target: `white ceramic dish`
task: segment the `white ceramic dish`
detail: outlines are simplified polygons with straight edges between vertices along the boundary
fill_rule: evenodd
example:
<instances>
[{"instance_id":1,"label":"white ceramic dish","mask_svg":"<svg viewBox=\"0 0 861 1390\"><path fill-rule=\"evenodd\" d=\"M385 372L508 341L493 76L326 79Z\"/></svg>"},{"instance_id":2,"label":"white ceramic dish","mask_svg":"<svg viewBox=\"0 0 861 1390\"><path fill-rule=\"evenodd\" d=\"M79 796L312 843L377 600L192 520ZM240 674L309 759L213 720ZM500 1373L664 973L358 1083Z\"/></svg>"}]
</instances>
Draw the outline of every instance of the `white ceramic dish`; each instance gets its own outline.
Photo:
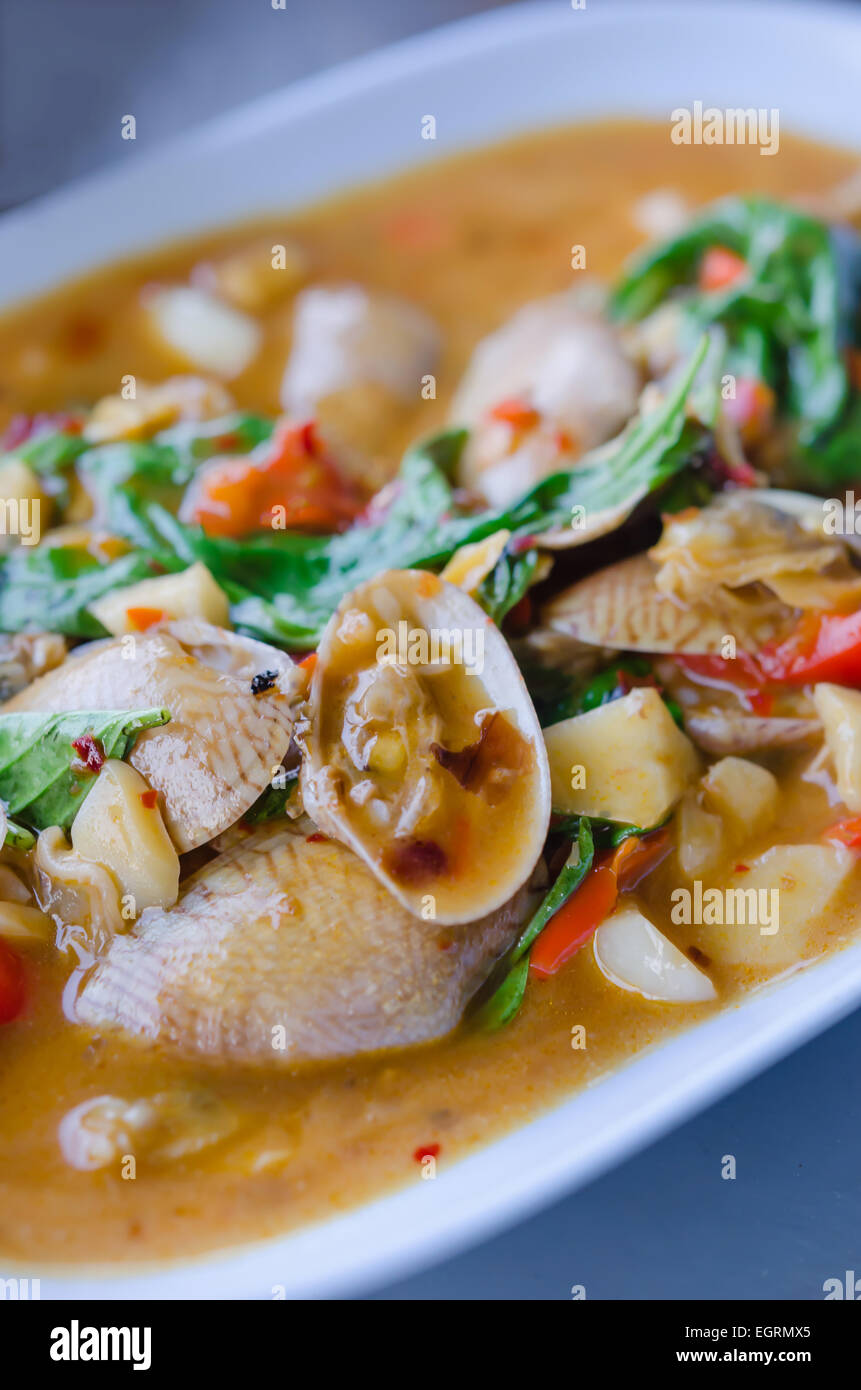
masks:
<instances>
[{"instance_id":1,"label":"white ceramic dish","mask_svg":"<svg viewBox=\"0 0 861 1390\"><path fill-rule=\"evenodd\" d=\"M0 304L31 294L100 262L212 224L312 200L331 191L516 131L603 114L664 115L699 98L707 105L779 108L781 127L851 145L861 145L861 20L848 6L722 3L711 6L591 3L584 12L562 1L504 10L422 37L301 84L203 128L152 156L133 144L120 147L121 162L109 172L7 216L0 223ZM179 1266L128 1274L20 1271L42 1277L42 1297L191 1298L272 1297L276 1287L290 1297L355 1293L445 1256L538 1208L626 1157L861 1004L861 941L633 1061L610 1077L427 1182L421 1182L339 1218L272 1241ZM420 140L420 119L429 112L437 118L437 143Z\"/></svg>"}]
</instances>

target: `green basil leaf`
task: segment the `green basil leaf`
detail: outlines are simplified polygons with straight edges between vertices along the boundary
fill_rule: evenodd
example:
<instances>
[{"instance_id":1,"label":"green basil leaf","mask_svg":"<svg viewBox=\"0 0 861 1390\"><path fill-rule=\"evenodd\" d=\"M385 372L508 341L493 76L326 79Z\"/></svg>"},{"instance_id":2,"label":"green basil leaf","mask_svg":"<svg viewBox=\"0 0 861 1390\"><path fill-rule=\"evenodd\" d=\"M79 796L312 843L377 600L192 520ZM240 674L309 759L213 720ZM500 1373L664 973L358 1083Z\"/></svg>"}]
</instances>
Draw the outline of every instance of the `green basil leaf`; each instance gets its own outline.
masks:
<instances>
[{"instance_id":1,"label":"green basil leaf","mask_svg":"<svg viewBox=\"0 0 861 1390\"><path fill-rule=\"evenodd\" d=\"M569 899L585 878L594 860L594 845L589 818L581 817L577 824L571 853L553 885L507 955L478 996L480 1001L472 1016L475 1025L485 1031L494 1031L509 1022L518 1011L524 995L528 976L529 952L549 921Z\"/></svg>"},{"instance_id":2,"label":"green basil leaf","mask_svg":"<svg viewBox=\"0 0 861 1390\"><path fill-rule=\"evenodd\" d=\"M507 547L496 565L479 586L477 600L498 626L515 605L523 598L532 584L540 553L534 549L513 553Z\"/></svg>"},{"instance_id":3,"label":"green basil leaf","mask_svg":"<svg viewBox=\"0 0 861 1390\"><path fill-rule=\"evenodd\" d=\"M626 838L646 836L666 824L668 819L649 827L641 827L628 823L617 822L593 817L590 821L594 844L597 849L610 849L618 847ZM554 815L551 827L553 833L576 837L580 818L576 816Z\"/></svg>"},{"instance_id":4,"label":"green basil leaf","mask_svg":"<svg viewBox=\"0 0 861 1390\"><path fill-rule=\"evenodd\" d=\"M298 768L285 774L285 786L271 785L266 788L241 818L246 825L257 825L281 818L286 815L286 808L298 785Z\"/></svg>"},{"instance_id":5,"label":"green basil leaf","mask_svg":"<svg viewBox=\"0 0 861 1390\"><path fill-rule=\"evenodd\" d=\"M49 546L30 548L20 546L0 560L0 631L13 632L32 630L52 631L74 637L93 638L108 635L105 628L89 611L89 605L103 594L147 578L166 568L184 568L169 555L157 558L144 551L133 551L107 564L101 563L83 547Z\"/></svg>"},{"instance_id":6,"label":"green basil leaf","mask_svg":"<svg viewBox=\"0 0 861 1390\"><path fill-rule=\"evenodd\" d=\"M861 280L861 241L851 233L833 234L825 224L795 208L764 198L727 198L708 208L677 236L634 257L615 290L611 306L617 317L628 322L641 319L673 295L679 309L682 344L716 323L727 333L727 369L739 375L754 375L768 382L777 392L783 413L799 422L799 442L806 447L837 422L850 394L843 350L855 338ZM695 282L701 256L713 246L725 246L743 258L748 272L721 291L700 291Z\"/></svg>"},{"instance_id":7,"label":"green basil leaf","mask_svg":"<svg viewBox=\"0 0 861 1390\"><path fill-rule=\"evenodd\" d=\"M83 711L59 714L30 711L0 713L0 795L11 815L19 815L28 826L38 829L56 825L67 830L95 780L94 772L77 772L74 767L77 757L73 743L87 735L97 741L105 758L125 758L140 731L167 723L171 713L162 707L133 711Z\"/></svg>"},{"instance_id":8,"label":"green basil leaf","mask_svg":"<svg viewBox=\"0 0 861 1390\"><path fill-rule=\"evenodd\" d=\"M11 451L14 456L20 459L41 476L46 477L60 473L69 468L89 447L87 442L80 433L67 433L60 431L37 435L32 439L28 440Z\"/></svg>"},{"instance_id":9,"label":"green basil leaf","mask_svg":"<svg viewBox=\"0 0 861 1390\"><path fill-rule=\"evenodd\" d=\"M492 994L472 1015L472 1023L481 1031L496 1031L512 1020L519 1010L523 1001L528 980L529 966L529 956L524 956L510 967Z\"/></svg>"}]
</instances>

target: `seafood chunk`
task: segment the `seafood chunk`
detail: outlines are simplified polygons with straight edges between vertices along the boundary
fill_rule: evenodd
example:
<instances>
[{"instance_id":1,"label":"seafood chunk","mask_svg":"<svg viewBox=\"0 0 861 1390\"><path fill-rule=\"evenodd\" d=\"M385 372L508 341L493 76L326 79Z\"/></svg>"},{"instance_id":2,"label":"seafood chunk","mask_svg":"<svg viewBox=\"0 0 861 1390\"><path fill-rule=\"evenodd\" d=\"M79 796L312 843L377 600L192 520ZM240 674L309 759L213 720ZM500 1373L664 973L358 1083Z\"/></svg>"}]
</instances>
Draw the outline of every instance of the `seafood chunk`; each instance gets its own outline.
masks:
<instances>
[{"instance_id":1,"label":"seafood chunk","mask_svg":"<svg viewBox=\"0 0 861 1390\"><path fill-rule=\"evenodd\" d=\"M241 639L200 622L176 624L176 631L190 630L212 647L223 647L235 669L217 669L167 630L93 643L9 701L3 709L55 711L135 707L156 702L171 710L171 723L138 738L128 760L162 796L166 825L180 853L205 843L239 819L269 783L273 767L280 763L289 745L293 726L293 702L304 687L305 675L298 667L285 668L282 655L256 642L247 648ZM251 693L252 672L274 671L274 683L260 694Z\"/></svg>"},{"instance_id":2,"label":"seafood chunk","mask_svg":"<svg viewBox=\"0 0 861 1390\"><path fill-rule=\"evenodd\" d=\"M205 373L230 380L242 374L256 357L262 344L262 328L252 317L198 287L175 285L152 289L145 295L145 306L157 342L173 356Z\"/></svg>"},{"instance_id":3,"label":"seafood chunk","mask_svg":"<svg viewBox=\"0 0 861 1390\"><path fill-rule=\"evenodd\" d=\"M203 1089L178 1088L150 1096L128 1099L108 1094L83 1102L64 1115L59 1127L58 1137L61 1151L66 1162L78 1171L93 1171L119 1164L125 1155L133 1155L157 1164L183 1158L220 1143L234 1133L239 1123L237 1115L217 1097Z\"/></svg>"},{"instance_id":4,"label":"seafood chunk","mask_svg":"<svg viewBox=\"0 0 861 1390\"><path fill-rule=\"evenodd\" d=\"M676 1003L701 1003L716 998L716 989L708 976L700 970L646 917L633 900L623 900L622 904L599 927L593 939L593 950L596 963L606 978L622 989L636 993L648 999Z\"/></svg>"},{"instance_id":5,"label":"seafood chunk","mask_svg":"<svg viewBox=\"0 0 861 1390\"><path fill-rule=\"evenodd\" d=\"M826 535L822 501L793 493L787 506L775 500L777 494L762 490L716 496L707 507L687 510L667 518L660 541L650 551L600 570L555 597L542 611L542 628L597 647L654 653L721 655L726 634L733 634L742 650L754 651L770 640L785 635L796 619L796 609L845 608L861 604L861 578L842 539Z\"/></svg>"},{"instance_id":6,"label":"seafood chunk","mask_svg":"<svg viewBox=\"0 0 861 1390\"><path fill-rule=\"evenodd\" d=\"M56 943L59 949L65 949L73 942L79 943L87 950L98 952L104 949L114 934L125 930L119 884L104 864L86 858L68 845L64 832L57 826L43 830L39 835L33 857L33 890L40 909L53 920L58 929Z\"/></svg>"},{"instance_id":7,"label":"seafood chunk","mask_svg":"<svg viewBox=\"0 0 861 1390\"><path fill-rule=\"evenodd\" d=\"M782 502L773 490L741 491L716 496L707 507L680 512L666 521L661 539L649 554L658 567L656 583L661 592L683 601L704 600L727 608L727 596L754 584L764 585L779 602L793 609L843 609L861 604L861 575L852 563L843 538L825 533L826 512L821 500L795 493Z\"/></svg>"},{"instance_id":8,"label":"seafood chunk","mask_svg":"<svg viewBox=\"0 0 861 1390\"><path fill-rule=\"evenodd\" d=\"M7 700L22 690L33 680L56 667L64 660L67 649L65 638L58 634L48 633L22 633L18 634L0 634L0 701Z\"/></svg>"},{"instance_id":9,"label":"seafood chunk","mask_svg":"<svg viewBox=\"0 0 861 1390\"><path fill-rule=\"evenodd\" d=\"M422 378L435 369L441 340L436 326L421 309L399 298L351 284L336 286L316 286L304 290L296 297L292 347L281 385L281 403L289 416L317 419L324 437L335 447L341 464L358 480L375 489L391 475L368 463L379 455L391 452L396 437L414 404L421 400Z\"/></svg>"},{"instance_id":10,"label":"seafood chunk","mask_svg":"<svg viewBox=\"0 0 861 1390\"><path fill-rule=\"evenodd\" d=\"M820 739L822 729L819 720L814 718L783 716L763 716L738 710L713 707L685 713L685 729L701 749L717 755L740 755L770 749L803 747Z\"/></svg>"},{"instance_id":11,"label":"seafood chunk","mask_svg":"<svg viewBox=\"0 0 861 1390\"><path fill-rule=\"evenodd\" d=\"M381 385L397 397L412 399L419 395L422 375L432 367L438 352L439 341L437 329L421 310L403 300L354 285L315 287L305 290L296 298L293 347L282 384L282 403L289 414L314 414L321 399L345 388L371 382Z\"/></svg>"},{"instance_id":12,"label":"seafood chunk","mask_svg":"<svg viewBox=\"0 0 861 1390\"><path fill-rule=\"evenodd\" d=\"M85 974L73 1011L78 1021L101 1028L116 1027L190 1055L221 1061L286 1065L426 1042L450 1032L498 957L511 943L530 906L526 889L484 919L457 928L417 919L394 901L362 862L338 842L283 830L258 832L188 878L173 909L145 911L131 935L114 937L106 956Z\"/></svg>"},{"instance_id":13,"label":"seafood chunk","mask_svg":"<svg viewBox=\"0 0 861 1390\"><path fill-rule=\"evenodd\" d=\"M637 371L623 351L617 331L595 311L584 307L580 296L564 292L526 305L496 332L480 343L453 401L450 416L453 424L469 426L473 432L461 462L461 482L482 493L495 505L503 505L557 469L571 465L575 457L616 435L636 409L639 384ZM525 418L512 434L511 422L494 416L494 409L505 401L516 401L535 414L532 422Z\"/></svg>"},{"instance_id":14,"label":"seafood chunk","mask_svg":"<svg viewBox=\"0 0 861 1390\"><path fill-rule=\"evenodd\" d=\"M137 380L135 398L129 399L117 394L105 397L95 404L84 430L85 438L96 445L112 441L144 438L181 420L202 421L225 415L233 408L232 398L223 386L214 380L186 375L171 377L156 386Z\"/></svg>"},{"instance_id":15,"label":"seafood chunk","mask_svg":"<svg viewBox=\"0 0 861 1390\"><path fill-rule=\"evenodd\" d=\"M322 636L312 682L308 712L296 734L305 751L301 780L305 808L320 828L349 845L407 910L446 923L468 922L502 905L529 876L540 855L550 818L550 778L544 743L532 703L508 644L481 608L459 588L421 571L387 571L345 596Z\"/></svg>"}]
</instances>

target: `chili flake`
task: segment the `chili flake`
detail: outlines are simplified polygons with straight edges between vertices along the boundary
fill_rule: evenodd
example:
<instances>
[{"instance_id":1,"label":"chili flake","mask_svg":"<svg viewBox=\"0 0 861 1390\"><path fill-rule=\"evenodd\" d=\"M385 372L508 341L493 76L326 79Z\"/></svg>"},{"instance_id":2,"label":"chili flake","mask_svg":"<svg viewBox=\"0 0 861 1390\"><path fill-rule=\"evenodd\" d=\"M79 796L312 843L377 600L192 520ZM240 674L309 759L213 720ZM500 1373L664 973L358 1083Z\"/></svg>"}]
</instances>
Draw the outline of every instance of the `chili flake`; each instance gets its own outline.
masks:
<instances>
[{"instance_id":1,"label":"chili flake","mask_svg":"<svg viewBox=\"0 0 861 1390\"><path fill-rule=\"evenodd\" d=\"M420 1163L427 1158L437 1158L441 1151L441 1146L438 1142L418 1147L414 1152L413 1157L416 1162Z\"/></svg>"},{"instance_id":2,"label":"chili flake","mask_svg":"<svg viewBox=\"0 0 861 1390\"><path fill-rule=\"evenodd\" d=\"M251 691L255 696L264 693L273 687L277 679L277 672L273 670L266 670L254 676L251 682Z\"/></svg>"},{"instance_id":3,"label":"chili flake","mask_svg":"<svg viewBox=\"0 0 861 1390\"><path fill-rule=\"evenodd\" d=\"M105 761L104 749L100 741L92 735L86 734L72 741L72 746L77 755L77 759L73 761L73 768L76 772L99 773Z\"/></svg>"}]
</instances>

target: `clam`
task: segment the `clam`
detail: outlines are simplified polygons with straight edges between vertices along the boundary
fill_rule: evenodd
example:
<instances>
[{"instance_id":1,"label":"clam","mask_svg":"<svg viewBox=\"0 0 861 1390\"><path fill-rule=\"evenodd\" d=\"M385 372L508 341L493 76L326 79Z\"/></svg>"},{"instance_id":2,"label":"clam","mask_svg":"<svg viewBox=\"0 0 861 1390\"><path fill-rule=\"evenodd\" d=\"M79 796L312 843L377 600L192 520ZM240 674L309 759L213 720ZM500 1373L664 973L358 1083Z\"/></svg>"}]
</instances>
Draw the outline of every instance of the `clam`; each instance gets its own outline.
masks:
<instances>
[{"instance_id":1,"label":"clam","mask_svg":"<svg viewBox=\"0 0 861 1390\"><path fill-rule=\"evenodd\" d=\"M191 619L166 629L92 643L14 697L3 710L59 711L139 708L159 703L171 711L170 723L139 736L128 760L162 796L167 827L176 848L182 853L208 841L239 819L266 787L291 742L295 701L304 685L305 674L275 650ZM259 693L252 691L253 676L266 672L268 686Z\"/></svg>"},{"instance_id":2,"label":"clam","mask_svg":"<svg viewBox=\"0 0 861 1390\"><path fill-rule=\"evenodd\" d=\"M147 910L127 935L113 937L101 958L74 976L67 997L75 1021L100 1029L120 1030L198 1060L290 1067L299 1062L351 1056L430 1041L448 1033L460 1020L467 1002L485 981L498 957L510 946L535 902L526 886L501 907L477 921L454 927L417 919L396 902L356 856L336 841L292 827L258 830L185 880L174 908Z\"/></svg>"},{"instance_id":3,"label":"clam","mask_svg":"<svg viewBox=\"0 0 861 1390\"><path fill-rule=\"evenodd\" d=\"M509 646L483 610L465 592L428 572L391 570L358 587L343 599L322 636L306 713L296 733L303 750L302 787L305 809L321 829L352 848L398 901L413 914L443 923L465 923L500 908L529 876L540 855L550 819L550 779L546 753L536 714Z\"/></svg>"},{"instance_id":4,"label":"clam","mask_svg":"<svg viewBox=\"0 0 861 1390\"><path fill-rule=\"evenodd\" d=\"M639 387L638 372L625 353L617 330L577 293L564 292L526 304L498 330L479 343L453 401L450 414L452 424L470 427L471 435L460 464L460 481L497 506L507 505L545 477L571 464L577 457L614 436L635 412ZM494 417L494 409L513 399L529 409L536 419L523 434Z\"/></svg>"},{"instance_id":5,"label":"clam","mask_svg":"<svg viewBox=\"0 0 861 1390\"><path fill-rule=\"evenodd\" d=\"M821 738L822 727L818 719L792 716L764 716L739 710L712 707L685 714L685 728L689 735L704 751L718 755L740 755L773 749L805 747Z\"/></svg>"},{"instance_id":6,"label":"clam","mask_svg":"<svg viewBox=\"0 0 861 1390\"><path fill-rule=\"evenodd\" d=\"M842 538L829 535L824 527L825 513L822 499L765 488L716 496L707 507L667 517L662 538L651 551L606 567L559 594L542 611L541 630L596 647L642 652L720 655L726 635L733 634L742 650L754 650L792 625L795 608L838 607L861 600L861 576L851 563Z\"/></svg>"},{"instance_id":7,"label":"clam","mask_svg":"<svg viewBox=\"0 0 861 1390\"><path fill-rule=\"evenodd\" d=\"M282 380L280 397L283 410L294 419L315 418L323 438L332 446L342 471L372 492L391 480L394 460L409 435L412 411L437 366L441 345L439 329L422 309L398 296L349 284L313 285L300 291L295 300L291 349Z\"/></svg>"},{"instance_id":8,"label":"clam","mask_svg":"<svg viewBox=\"0 0 861 1390\"><path fill-rule=\"evenodd\" d=\"M641 554L599 570L554 598L542 611L542 627L589 645L618 650L658 653L678 653L719 654L727 630L726 621L708 603L681 603L672 596L660 593L655 582L657 568L647 555Z\"/></svg>"},{"instance_id":9,"label":"clam","mask_svg":"<svg viewBox=\"0 0 861 1390\"><path fill-rule=\"evenodd\" d=\"M299 417L316 414L322 404L340 393L376 383L396 398L411 401L419 397L423 375L434 368L440 347L439 330L421 309L401 298L352 284L312 286L300 292L295 301L292 348L282 381L281 401L286 413Z\"/></svg>"},{"instance_id":10,"label":"clam","mask_svg":"<svg viewBox=\"0 0 861 1390\"><path fill-rule=\"evenodd\" d=\"M756 584L763 586L789 608L807 609L856 607L861 600L861 575L853 565L843 536L827 529L829 503L797 493L783 494L773 490L748 490L718 494L706 507L688 510L666 518L662 537L649 554L659 567L656 583L661 590L686 600L704 599L712 604L720 602L720 595Z\"/></svg>"},{"instance_id":11,"label":"clam","mask_svg":"<svg viewBox=\"0 0 861 1390\"><path fill-rule=\"evenodd\" d=\"M64 660L67 649L65 638L59 634L35 632L14 634L0 634L0 701L10 698L26 688L28 684L46 672L58 666Z\"/></svg>"},{"instance_id":12,"label":"clam","mask_svg":"<svg viewBox=\"0 0 861 1390\"><path fill-rule=\"evenodd\" d=\"M855 524L846 524L829 528L829 519L836 509L836 504L841 504L841 498L825 498L790 489L763 488L746 491L744 496L752 501L767 505L793 518L807 532L827 535L831 538L836 536L858 556L861 551L861 537Z\"/></svg>"}]
</instances>

